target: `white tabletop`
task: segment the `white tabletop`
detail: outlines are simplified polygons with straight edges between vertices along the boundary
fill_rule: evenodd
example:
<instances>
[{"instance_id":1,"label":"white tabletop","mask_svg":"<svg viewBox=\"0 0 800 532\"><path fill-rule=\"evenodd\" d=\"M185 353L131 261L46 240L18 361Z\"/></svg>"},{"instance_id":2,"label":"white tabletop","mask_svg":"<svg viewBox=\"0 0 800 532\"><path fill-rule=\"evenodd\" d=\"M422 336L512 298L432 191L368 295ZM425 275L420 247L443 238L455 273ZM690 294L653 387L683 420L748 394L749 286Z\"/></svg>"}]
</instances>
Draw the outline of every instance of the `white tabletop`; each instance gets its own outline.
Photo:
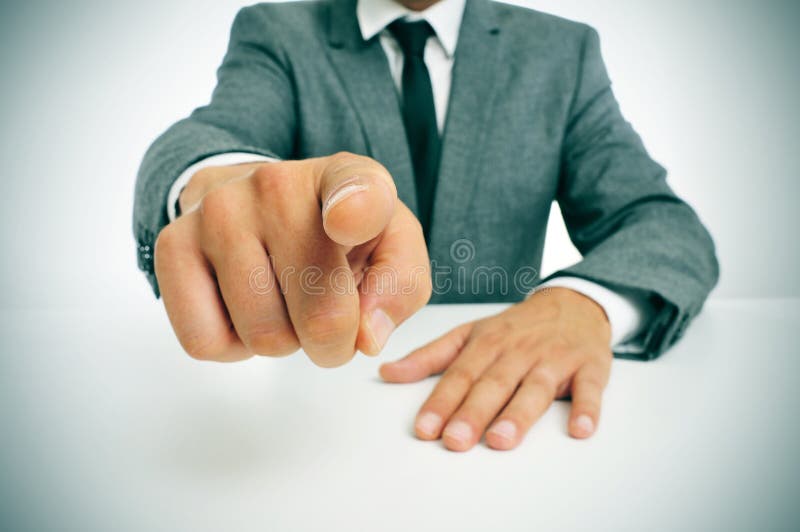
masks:
<instances>
[{"instance_id":1,"label":"white tabletop","mask_svg":"<svg viewBox=\"0 0 800 532\"><path fill-rule=\"evenodd\" d=\"M598 433L588 441L573 440L565 433L569 402L557 402L514 452L495 452L482 445L465 454L450 453L439 444L415 440L411 421L436 379L412 385L386 385L376 377L379 361L394 358L461 322L498 311L500 306L431 307L400 328L379 360L362 357L338 370L321 370L300 354L284 360L257 359L236 365L202 364L182 355L158 306L137 310L3 311L0 371L0 522L14 530L149 531L321 530L372 531L609 529L618 530L762 530L800 522L800 455L796 450L800 429L800 351L796 334L800 324L800 300L711 301L677 347L653 363L615 360Z\"/></svg>"}]
</instances>

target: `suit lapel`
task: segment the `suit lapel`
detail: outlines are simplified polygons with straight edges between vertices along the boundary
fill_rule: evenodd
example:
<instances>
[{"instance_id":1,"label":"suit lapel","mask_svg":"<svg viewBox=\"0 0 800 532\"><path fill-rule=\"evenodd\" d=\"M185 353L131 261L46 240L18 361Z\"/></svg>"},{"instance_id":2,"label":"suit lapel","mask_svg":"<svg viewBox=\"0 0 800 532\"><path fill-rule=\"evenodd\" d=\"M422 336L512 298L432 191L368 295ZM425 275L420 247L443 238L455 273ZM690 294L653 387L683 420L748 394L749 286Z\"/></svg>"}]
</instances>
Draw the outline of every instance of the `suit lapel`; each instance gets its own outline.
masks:
<instances>
[{"instance_id":1,"label":"suit lapel","mask_svg":"<svg viewBox=\"0 0 800 532\"><path fill-rule=\"evenodd\" d=\"M366 43L361 36L356 15L355 0L336 0L329 3L329 52L331 61L358 116L363 130L369 155L384 165L393 177L400 197L416 215L417 210L415 189L411 159L401 115L400 104L396 88L392 79L385 54L377 36Z\"/></svg>"},{"instance_id":2,"label":"suit lapel","mask_svg":"<svg viewBox=\"0 0 800 532\"><path fill-rule=\"evenodd\" d=\"M468 0L455 53L451 91L443 140L441 161L433 215L433 228L430 245L449 246L448 240L462 237L464 210L468 208L480 175L481 154L488 123L491 118L497 85L505 79L505 64L501 59L501 43L494 5L488 0Z\"/></svg>"}]
</instances>

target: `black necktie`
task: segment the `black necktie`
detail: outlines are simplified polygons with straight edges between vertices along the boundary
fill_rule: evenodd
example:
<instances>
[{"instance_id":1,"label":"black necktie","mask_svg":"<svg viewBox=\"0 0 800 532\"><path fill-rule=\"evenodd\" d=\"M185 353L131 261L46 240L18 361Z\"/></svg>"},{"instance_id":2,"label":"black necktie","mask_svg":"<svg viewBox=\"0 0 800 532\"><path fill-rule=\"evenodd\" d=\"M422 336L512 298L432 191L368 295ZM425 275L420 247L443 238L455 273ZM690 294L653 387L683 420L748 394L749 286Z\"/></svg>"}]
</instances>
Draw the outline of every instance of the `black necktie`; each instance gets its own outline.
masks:
<instances>
[{"instance_id":1,"label":"black necktie","mask_svg":"<svg viewBox=\"0 0 800 532\"><path fill-rule=\"evenodd\" d=\"M429 73L424 61L424 52L427 39L435 34L428 21L406 22L398 20L389 25L389 30L398 42L404 54L404 65L402 79L402 89L403 97L402 114L414 169L419 217L426 239L429 243L429 237L440 156L440 140L437 123L432 87Z\"/></svg>"}]
</instances>

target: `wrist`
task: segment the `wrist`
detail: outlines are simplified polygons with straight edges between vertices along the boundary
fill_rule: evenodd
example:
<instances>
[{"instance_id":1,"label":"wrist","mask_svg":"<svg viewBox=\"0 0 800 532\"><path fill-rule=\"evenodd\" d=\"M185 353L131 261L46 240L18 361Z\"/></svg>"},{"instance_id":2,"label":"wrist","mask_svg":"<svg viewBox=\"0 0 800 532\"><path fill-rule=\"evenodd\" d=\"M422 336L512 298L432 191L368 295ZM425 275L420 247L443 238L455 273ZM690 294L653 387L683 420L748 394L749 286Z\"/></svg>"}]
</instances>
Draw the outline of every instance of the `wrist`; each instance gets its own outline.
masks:
<instances>
[{"instance_id":1,"label":"wrist","mask_svg":"<svg viewBox=\"0 0 800 532\"><path fill-rule=\"evenodd\" d=\"M582 308L590 309L589 312L610 327L610 320L603 306L590 297L580 292L567 287L553 286L549 286L537 290L534 295L538 295L550 298L561 306L571 306L578 305Z\"/></svg>"}]
</instances>

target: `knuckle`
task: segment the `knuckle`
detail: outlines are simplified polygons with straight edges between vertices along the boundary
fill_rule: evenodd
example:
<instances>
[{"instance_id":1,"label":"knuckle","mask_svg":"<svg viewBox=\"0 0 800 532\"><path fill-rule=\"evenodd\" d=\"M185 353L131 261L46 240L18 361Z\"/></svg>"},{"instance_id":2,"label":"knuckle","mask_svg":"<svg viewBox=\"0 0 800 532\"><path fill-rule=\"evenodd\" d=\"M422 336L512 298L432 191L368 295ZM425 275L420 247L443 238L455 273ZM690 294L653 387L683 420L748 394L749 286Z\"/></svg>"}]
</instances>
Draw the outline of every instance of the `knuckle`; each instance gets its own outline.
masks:
<instances>
[{"instance_id":1,"label":"knuckle","mask_svg":"<svg viewBox=\"0 0 800 532\"><path fill-rule=\"evenodd\" d=\"M539 339L535 335L529 334L523 334L523 335L515 339L513 343L512 349L517 352L522 352L529 353L537 349L540 345Z\"/></svg>"},{"instance_id":2,"label":"knuckle","mask_svg":"<svg viewBox=\"0 0 800 532\"><path fill-rule=\"evenodd\" d=\"M257 168L251 178L257 196L263 199L268 198L274 201L281 198L293 181L291 177L289 168L285 164L279 163L270 163Z\"/></svg>"},{"instance_id":3,"label":"knuckle","mask_svg":"<svg viewBox=\"0 0 800 532\"><path fill-rule=\"evenodd\" d=\"M600 391L605 387L605 383L601 380L599 376L595 375L591 375L587 376L585 375L577 379L576 385L587 391Z\"/></svg>"},{"instance_id":4,"label":"knuckle","mask_svg":"<svg viewBox=\"0 0 800 532\"><path fill-rule=\"evenodd\" d=\"M298 350L300 346L298 340L292 330L286 327L276 327L273 325L258 326L250 330L245 336L245 343L250 351L259 355L266 356L281 356L290 354Z\"/></svg>"},{"instance_id":5,"label":"knuckle","mask_svg":"<svg viewBox=\"0 0 800 532\"><path fill-rule=\"evenodd\" d=\"M212 166L202 168L193 174L186 188L194 187L198 187L201 189L207 184L212 182L219 172L219 168Z\"/></svg>"},{"instance_id":6,"label":"knuckle","mask_svg":"<svg viewBox=\"0 0 800 532\"><path fill-rule=\"evenodd\" d=\"M572 409L577 413L585 413L591 416L600 411L601 406L599 398L591 398L583 397L578 399L572 398Z\"/></svg>"},{"instance_id":7,"label":"knuckle","mask_svg":"<svg viewBox=\"0 0 800 532\"><path fill-rule=\"evenodd\" d=\"M477 332L484 336L488 336L495 339L500 338L505 338L510 333L514 332L515 328L510 321L501 315L480 322L477 328Z\"/></svg>"},{"instance_id":8,"label":"knuckle","mask_svg":"<svg viewBox=\"0 0 800 532\"><path fill-rule=\"evenodd\" d=\"M204 195L200 203L200 212L203 219L215 224L229 221L238 210L237 199L231 186L221 186L211 190Z\"/></svg>"},{"instance_id":9,"label":"knuckle","mask_svg":"<svg viewBox=\"0 0 800 532\"><path fill-rule=\"evenodd\" d=\"M314 345L319 346L337 345L341 343L355 332L356 324L353 317L350 313L336 310L329 310L308 315L303 318L299 328L303 331L304 339Z\"/></svg>"},{"instance_id":10,"label":"knuckle","mask_svg":"<svg viewBox=\"0 0 800 532\"><path fill-rule=\"evenodd\" d=\"M484 351L494 351L498 349L500 345L504 344L508 337L506 332L498 328L490 328L480 332L474 340L478 348Z\"/></svg>"},{"instance_id":11,"label":"knuckle","mask_svg":"<svg viewBox=\"0 0 800 532\"><path fill-rule=\"evenodd\" d=\"M489 389L498 391L503 390L503 391L514 388L517 384L514 380L507 376L498 372L490 372L485 374L481 377L476 385L489 388Z\"/></svg>"},{"instance_id":12,"label":"knuckle","mask_svg":"<svg viewBox=\"0 0 800 532\"><path fill-rule=\"evenodd\" d=\"M573 348L566 340L555 338L544 346L546 354L559 359L567 357L573 354Z\"/></svg>"},{"instance_id":13,"label":"knuckle","mask_svg":"<svg viewBox=\"0 0 800 532\"><path fill-rule=\"evenodd\" d=\"M381 163L370 157L345 151L340 151L329 156L327 160L328 166L336 171L355 168L359 169L360 173L370 176L385 178L393 184L393 180L390 173Z\"/></svg>"},{"instance_id":14,"label":"knuckle","mask_svg":"<svg viewBox=\"0 0 800 532\"><path fill-rule=\"evenodd\" d=\"M173 223L164 227L159 234L154 245L154 257L171 255L177 249L178 237L175 223Z\"/></svg>"},{"instance_id":15,"label":"knuckle","mask_svg":"<svg viewBox=\"0 0 800 532\"><path fill-rule=\"evenodd\" d=\"M470 387L474 383L475 379L472 373L465 368L458 366L451 366L446 372L442 379L446 384L459 387L466 388Z\"/></svg>"},{"instance_id":16,"label":"knuckle","mask_svg":"<svg viewBox=\"0 0 800 532\"><path fill-rule=\"evenodd\" d=\"M329 157L329 162L333 165L337 166L342 165L346 165L362 161L367 159L366 157L362 156L346 151L340 151L333 154Z\"/></svg>"},{"instance_id":17,"label":"knuckle","mask_svg":"<svg viewBox=\"0 0 800 532\"><path fill-rule=\"evenodd\" d=\"M552 391L554 396L558 386L558 380L553 371L548 368L542 367L535 367L528 373L528 381L534 386L543 388L548 391Z\"/></svg>"},{"instance_id":18,"label":"knuckle","mask_svg":"<svg viewBox=\"0 0 800 532\"><path fill-rule=\"evenodd\" d=\"M224 353L225 348L224 343L219 339L211 335L201 334L193 334L180 339L182 347L189 356L194 359L200 361L209 361L214 360Z\"/></svg>"}]
</instances>

